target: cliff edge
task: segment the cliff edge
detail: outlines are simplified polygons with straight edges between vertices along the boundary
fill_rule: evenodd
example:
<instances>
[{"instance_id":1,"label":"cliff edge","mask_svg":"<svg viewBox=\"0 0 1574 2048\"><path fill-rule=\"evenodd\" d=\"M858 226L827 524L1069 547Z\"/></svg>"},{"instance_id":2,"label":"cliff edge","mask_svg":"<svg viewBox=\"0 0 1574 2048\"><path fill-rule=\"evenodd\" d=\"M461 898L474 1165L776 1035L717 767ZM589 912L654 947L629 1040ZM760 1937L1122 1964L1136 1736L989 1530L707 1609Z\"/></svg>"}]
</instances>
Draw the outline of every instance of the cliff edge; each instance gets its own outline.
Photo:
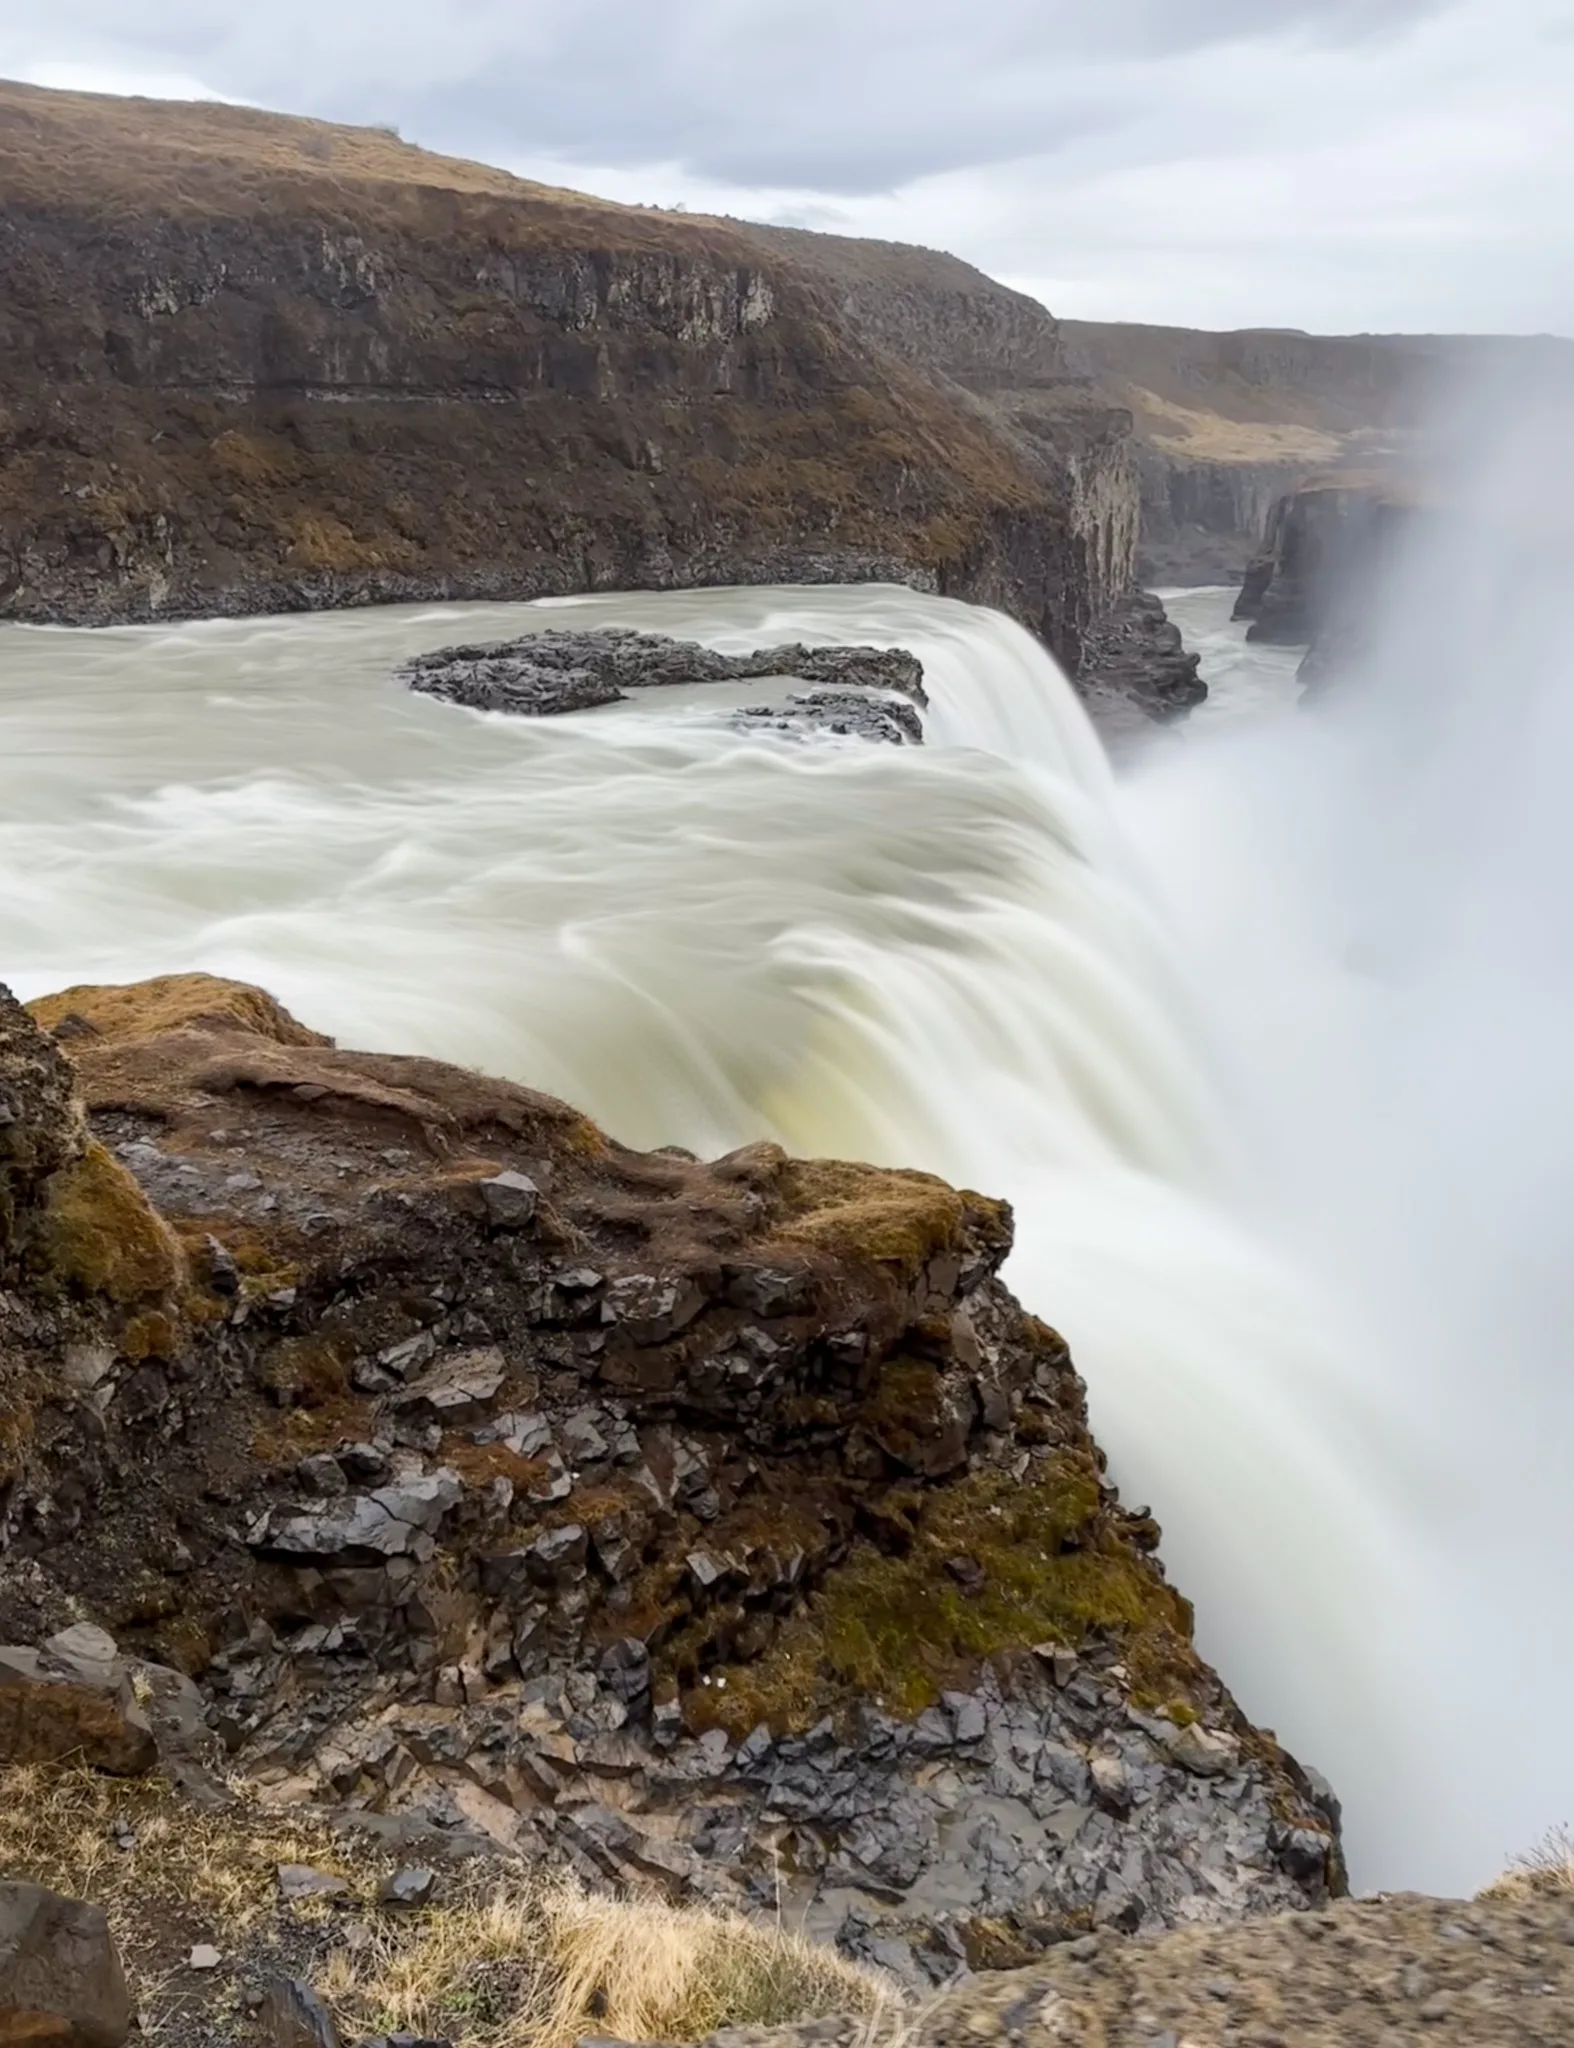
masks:
<instances>
[{"instance_id":1,"label":"cliff edge","mask_svg":"<svg viewBox=\"0 0 1574 2048\"><path fill-rule=\"evenodd\" d=\"M1011 301L1016 353L1035 377L1052 369L1056 325L1045 313L972 272L966 293L912 285L897 322L874 311L894 261L890 250L603 202L406 146L394 136L232 107L113 99L0 84L0 617L80 623L437 597L496 597L734 582L892 579L997 606L1029 625L1076 676L1087 627L1130 587L1137 515L1125 417L1102 403L1053 408L1056 424L1021 429L961 390L945 310L970 295L980 309L982 356L998 353L1002 306ZM864 290L847 293L847 263L867 263Z\"/></svg>"},{"instance_id":2,"label":"cliff edge","mask_svg":"<svg viewBox=\"0 0 1574 2048\"><path fill-rule=\"evenodd\" d=\"M919 1985L1092 1928L1134 1929L1323 1901L1344 1885L1333 1796L1244 1716L1193 1646L1190 1610L1157 1561L1158 1527L1111 1487L1065 1346L996 1277L1012 1240L1007 1207L921 1174L793 1158L760 1144L715 1161L627 1151L558 1101L432 1061L340 1051L251 988L195 976L0 1006L5 1288L0 1293L0 1635L14 1664L80 1630L196 1701L197 1721L276 1810L351 1807L386 1826L469 1832L591 1877L751 1911L781 1912ZM0 1715L0 1762L38 1763L37 1722ZM110 1768L146 1767L147 1733L115 1728Z\"/></svg>"}]
</instances>

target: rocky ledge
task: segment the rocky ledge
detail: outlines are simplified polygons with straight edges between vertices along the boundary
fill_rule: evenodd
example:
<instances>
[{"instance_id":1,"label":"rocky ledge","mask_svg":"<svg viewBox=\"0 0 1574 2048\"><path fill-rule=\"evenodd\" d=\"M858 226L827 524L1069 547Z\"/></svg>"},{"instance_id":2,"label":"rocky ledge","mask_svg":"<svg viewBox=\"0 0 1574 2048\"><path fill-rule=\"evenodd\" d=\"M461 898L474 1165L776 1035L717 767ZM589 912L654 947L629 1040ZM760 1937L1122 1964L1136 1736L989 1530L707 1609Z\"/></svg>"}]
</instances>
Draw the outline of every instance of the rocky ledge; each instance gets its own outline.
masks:
<instances>
[{"instance_id":1,"label":"rocky ledge","mask_svg":"<svg viewBox=\"0 0 1574 2048\"><path fill-rule=\"evenodd\" d=\"M1190 1611L1157 1562L1158 1527L1110 1486L1066 1348L997 1278L1012 1237L1007 1207L924 1175L789 1157L765 1143L714 1160L626 1150L550 1097L428 1060L342 1052L257 991L199 975L0 1007L0 1635L50 1661L0 1660L0 1731L29 1724L15 1704L36 1683L69 1697L63 1654L99 1656L97 1721L136 1665L138 1698L198 1689L204 1729L275 1804L356 1809L385 1826L468 1831L608 1879L805 1918L809 1927L920 1982L1101 1927L1131 1930L1319 1902L1343 1889L1336 1808L1329 1791L1247 1721L1192 1645Z\"/></svg>"},{"instance_id":2,"label":"rocky ledge","mask_svg":"<svg viewBox=\"0 0 1574 2048\"><path fill-rule=\"evenodd\" d=\"M1207 698L1207 684L1199 674L1200 656L1185 650L1179 629L1170 622L1159 597L1139 591L1120 599L1085 633L1082 690L1095 723L1111 744L1144 732L1153 723L1166 723L1183 717Z\"/></svg>"},{"instance_id":3,"label":"rocky ledge","mask_svg":"<svg viewBox=\"0 0 1574 2048\"><path fill-rule=\"evenodd\" d=\"M1550 2048L1569 2039L1574 2006L1574 1921L1567 1886L1467 1901L1397 1895L1223 1928L1192 1928L1126 1942L1106 1936L1070 1941L1033 1968L983 1976L956 1988L885 2031L884 2039L920 2048L1088 2048L1221 2048L1236 2042L1260 2048L1395 2048L1401 2042L1430 2041L1456 2048ZM866 2020L812 2021L794 2028L735 2027L713 2036L707 2048L880 2048L883 2034Z\"/></svg>"},{"instance_id":4,"label":"rocky ledge","mask_svg":"<svg viewBox=\"0 0 1574 2048\"><path fill-rule=\"evenodd\" d=\"M728 720L746 730L759 719L788 734L822 728L867 739L915 744L922 741L922 725L912 705L927 705L921 662L907 652L866 647L807 647L797 642L734 656L662 635L612 628L580 632L553 629L507 641L443 648L405 662L396 673L413 690L473 709L540 717L559 715L624 701L632 689L790 678L824 687L789 696L781 706L751 707Z\"/></svg>"}]
</instances>

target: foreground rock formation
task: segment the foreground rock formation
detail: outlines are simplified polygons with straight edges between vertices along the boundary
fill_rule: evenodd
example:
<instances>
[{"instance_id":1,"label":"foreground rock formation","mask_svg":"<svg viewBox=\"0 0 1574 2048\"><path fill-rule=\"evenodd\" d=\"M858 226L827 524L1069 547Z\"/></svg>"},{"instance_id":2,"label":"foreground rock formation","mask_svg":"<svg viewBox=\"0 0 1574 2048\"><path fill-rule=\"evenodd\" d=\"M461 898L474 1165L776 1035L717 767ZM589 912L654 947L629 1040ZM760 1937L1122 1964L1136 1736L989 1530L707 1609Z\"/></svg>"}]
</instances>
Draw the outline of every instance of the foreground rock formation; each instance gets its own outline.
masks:
<instances>
[{"instance_id":1,"label":"foreground rock formation","mask_svg":"<svg viewBox=\"0 0 1574 2048\"><path fill-rule=\"evenodd\" d=\"M1574 2035L1574 1895L1450 1902L1401 1895L1225 1928L1197 1928L1131 1941L1088 1937L1061 1947L1030 1969L983 1977L949 1992L900 2030L900 2038L927 2048L1103 2048L1220 2048L1242 2042L1257 2048L1393 2048L1396 2043L1434 2042L1458 2048L1556 2048ZM715 2048L792 2048L868 2042L868 2024L850 2022L838 2030L818 2021L800 2029L733 2029L714 2037Z\"/></svg>"},{"instance_id":2,"label":"foreground rock formation","mask_svg":"<svg viewBox=\"0 0 1574 2048\"><path fill-rule=\"evenodd\" d=\"M350 1807L487 1836L592 1874L752 1908L791 1906L813 1930L920 1980L1086 1928L1163 1925L1322 1900L1343 1884L1332 1796L1247 1722L1191 1645L1190 1612L1156 1561L1157 1528L1109 1488L1065 1349L995 1278L1012 1236L1005 1206L921 1175L791 1159L763 1144L706 1165L679 1153L632 1154L552 1099L426 1060L340 1052L253 989L191 976L0 1010L6 1236L0 1332L5 1471L0 1638L26 1647L92 1622L134 1658L199 1682L209 1735L277 1802Z\"/></svg>"},{"instance_id":3,"label":"foreground rock formation","mask_svg":"<svg viewBox=\"0 0 1574 2048\"><path fill-rule=\"evenodd\" d=\"M119 2048L131 2031L132 2004L102 1909L26 1883L0 1881L0 2039L8 2043L51 2043L60 2048Z\"/></svg>"},{"instance_id":4,"label":"foreground rock formation","mask_svg":"<svg viewBox=\"0 0 1574 2048\"><path fill-rule=\"evenodd\" d=\"M134 102L0 84L0 617L88 623L435 597L491 597L731 583L895 580L1001 607L1027 625L1078 675L1086 630L1132 588L1138 506L1126 415L1065 370L1052 317L950 257L606 203L417 150L389 135L224 106Z\"/></svg>"}]
</instances>

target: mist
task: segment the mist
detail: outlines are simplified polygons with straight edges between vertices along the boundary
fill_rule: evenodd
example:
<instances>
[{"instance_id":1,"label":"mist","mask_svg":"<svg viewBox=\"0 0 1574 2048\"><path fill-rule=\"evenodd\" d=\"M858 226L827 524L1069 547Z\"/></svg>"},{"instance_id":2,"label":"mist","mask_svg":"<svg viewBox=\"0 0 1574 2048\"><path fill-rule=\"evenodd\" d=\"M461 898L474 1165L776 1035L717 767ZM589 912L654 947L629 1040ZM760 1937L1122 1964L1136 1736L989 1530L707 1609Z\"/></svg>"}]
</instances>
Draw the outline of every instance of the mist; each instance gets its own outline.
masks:
<instances>
[{"instance_id":1,"label":"mist","mask_svg":"<svg viewBox=\"0 0 1574 2048\"><path fill-rule=\"evenodd\" d=\"M1320 1282L1348 1319L1368 1439L1380 1443L1405 1584L1401 1695L1390 1702L1426 1796L1374 1837L1365 1880L1470 1889L1574 1813L1574 1766L1560 1733L1574 1662L1564 1591L1574 1550L1574 1262L1568 1256L1574 1184L1574 821L1566 766L1574 757L1574 659L1566 632L1574 398L1567 381L1527 380L1459 391L1363 657L1292 717L1158 753L1124 786L1122 809L1173 920L1206 1012L1219 1085L1257 1174L1262 1228Z\"/></svg>"}]
</instances>

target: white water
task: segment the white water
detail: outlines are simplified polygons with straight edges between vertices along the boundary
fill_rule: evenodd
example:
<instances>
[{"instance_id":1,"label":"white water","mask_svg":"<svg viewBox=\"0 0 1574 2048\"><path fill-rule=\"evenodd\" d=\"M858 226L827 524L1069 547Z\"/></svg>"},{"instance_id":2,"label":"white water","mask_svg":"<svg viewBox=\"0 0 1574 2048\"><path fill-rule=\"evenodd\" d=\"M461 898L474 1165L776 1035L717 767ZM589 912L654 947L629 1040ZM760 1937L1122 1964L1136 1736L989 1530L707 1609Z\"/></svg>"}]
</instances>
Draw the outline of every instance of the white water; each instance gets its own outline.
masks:
<instances>
[{"instance_id":1,"label":"white water","mask_svg":"<svg viewBox=\"0 0 1574 2048\"><path fill-rule=\"evenodd\" d=\"M1302 1184L1289 1171L1272 1036L1287 1020L1234 946L1235 855L1259 862L1258 819L1233 819L1212 765L1240 742L1300 727L1283 673L1251 671L1210 592L1215 666L1237 662L1236 715L1158 751L1152 768L1118 791L1072 692L1029 636L997 616L895 589L747 591L519 606L454 606L86 633L0 627L0 970L21 992L196 967L257 981L346 1042L468 1060L568 1096L630 1142L717 1150L769 1132L795 1148L928 1166L1016 1201L1015 1287L1070 1336L1127 1496L1156 1506L1174 1576L1198 1600L1201 1638L1248 1706L1337 1784L1361 1882L1469 1885L1560 1813L1503 1796L1501 1758L1471 1752L1489 1689L1441 1698L1439 1648L1489 1624L1490 1609L1443 1599L1429 1493L1450 1476L1410 1429L1405 1327L1385 1328L1326 1223L1323 1181L1349 1120L1324 1130ZM715 726L704 693L673 693L542 725L474 715L406 694L385 679L394 660L422 648L542 625L617 621L739 647L789 639L903 643L922 656L934 702L925 751L744 740ZM1300 1057L1316 1020L1292 1014L1286 1043ZM1324 964L1314 945L1292 965L1315 984ZM1342 1317L1316 1270L1350 1284ZM1262 896L1239 928L1261 938Z\"/></svg>"}]
</instances>

